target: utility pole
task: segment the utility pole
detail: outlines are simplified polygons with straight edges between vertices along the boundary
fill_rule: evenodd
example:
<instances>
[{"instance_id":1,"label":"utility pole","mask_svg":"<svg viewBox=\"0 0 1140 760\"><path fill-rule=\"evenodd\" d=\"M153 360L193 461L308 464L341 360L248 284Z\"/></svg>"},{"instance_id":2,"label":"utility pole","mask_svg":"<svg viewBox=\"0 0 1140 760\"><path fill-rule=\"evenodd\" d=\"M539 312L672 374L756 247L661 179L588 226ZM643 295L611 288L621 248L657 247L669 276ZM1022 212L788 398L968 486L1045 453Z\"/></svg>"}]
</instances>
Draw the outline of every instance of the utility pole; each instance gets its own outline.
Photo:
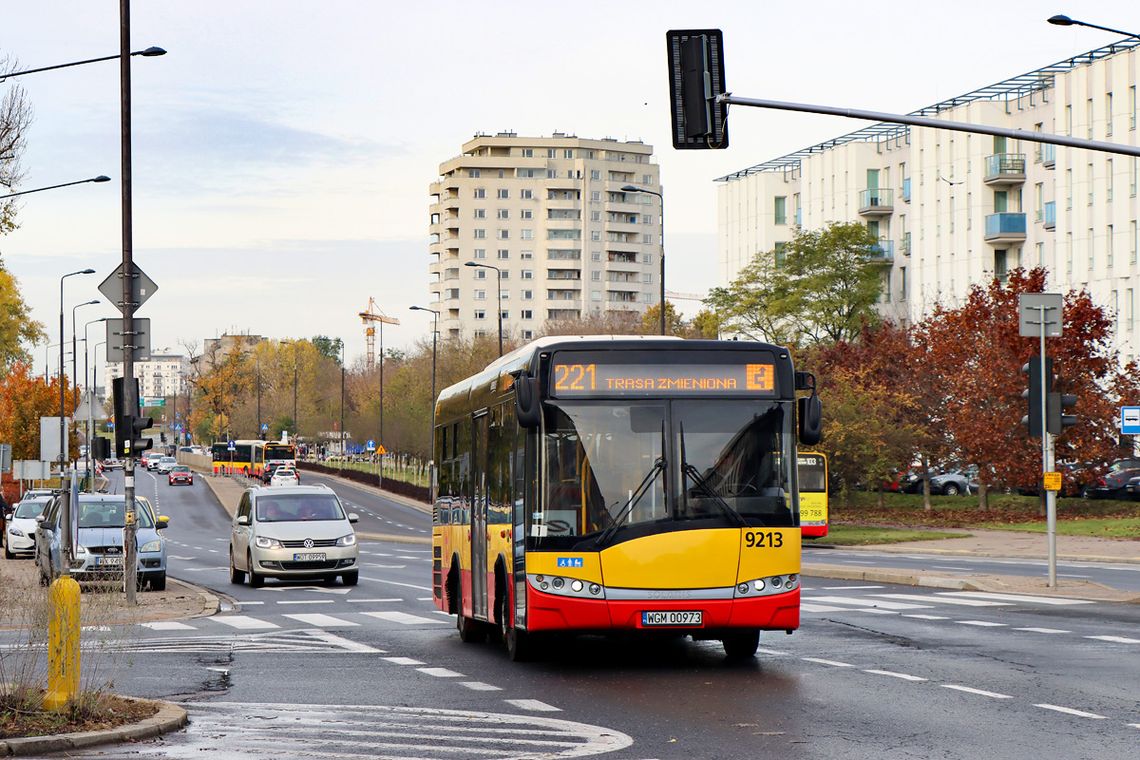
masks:
<instances>
[{"instance_id":1,"label":"utility pole","mask_svg":"<svg viewBox=\"0 0 1140 760\"><path fill-rule=\"evenodd\" d=\"M121 118L122 263L123 366L125 405L131 415L138 415L139 404L134 377L134 352L135 348L133 272L131 114L130 23L130 0L120 0L120 50ZM135 504L134 454L133 450L127 452L124 470L125 521L124 534L124 587L127 603L132 606L136 604L137 568L137 528ZM129 431L128 441L133 439L133 431Z\"/></svg>"}]
</instances>

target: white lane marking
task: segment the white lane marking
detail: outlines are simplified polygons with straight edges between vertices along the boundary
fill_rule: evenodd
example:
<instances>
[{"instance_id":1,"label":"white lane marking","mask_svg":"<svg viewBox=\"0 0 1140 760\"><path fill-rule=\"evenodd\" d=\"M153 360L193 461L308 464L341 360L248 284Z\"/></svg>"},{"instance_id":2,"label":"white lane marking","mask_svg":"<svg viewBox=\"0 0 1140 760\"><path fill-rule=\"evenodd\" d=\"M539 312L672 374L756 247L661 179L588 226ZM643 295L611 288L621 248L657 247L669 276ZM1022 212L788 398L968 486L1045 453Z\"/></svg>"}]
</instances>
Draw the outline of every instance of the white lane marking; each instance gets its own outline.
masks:
<instances>
[{"instance_id":1,"label":"white lane marking","mask_svg":"<svg viewBox=\"0 0 1140 760\"><path fill-rule=\"evenodd\" d=\"M333 616L315 613L305 614L285 614L284 617L290 618L317 627L359 627L359 623L344 620Z\"/></svg>"},{"instance_id":2,"label":"white lane marking","mask_svg":"<svg viewBox=\"0 0 1140 760\"><path fill-rule=\"evenodd\" d=\"M1018 627L1011 630L1049 634L1067 634L1072 632L1067 630L1041 627Z\"/></svg>"},{"instance_id":3,"label":"white lane marking","mask_svg":"<svg viewBox=\"0 0 1140 760\"><path fill-rule=\"evenodd\" d=\"M805 602L801 602L801 611L808 612L825 612L852 611L848 608L843 608L825 605L818 605Z\"/></svg>"},{"instance_id":4,"label":"white lane marking","mask_svg":"<svg viewBox=\"0 0 1140 760\"><path fill-rule=\"evenodd\" d=\"M531 699L516 699L512 700L503 700L508 704L524 710L543 712L554 712L561 711L561 709L537 700Z\"/></svg>"},{"instance_id":5,"label":"white lane marking","mask_svg":"<svg viewBox=\"0 0 1140 760\"><path fill-rule=\"evenodd\" d=\"M397 602L405 601L401 598L381 598L361 599L351 598L346 600L348 603L370 603L374 602L378 603Z\"/></svg>"},{"instance_id":6,"label":"white lane marking","mask_svg":"<svg viewBox=\"0 0 1140 760\"><path fill-rule=\"evenodd\" d=\"M847 663L819 658L809 657L802 657L801 659L805 661L837 667L853 667L853 665Z\"/></svg>"},{"instance_id":7,"label":"white lane marking","mask_svg":"<svg viewBox=\"0 0 1140 760\"><path fill-rule=\"evenodd\" d=\"M459 684L471 690L482 691L501 691L501 688L487 683L475 681L464 681Z\"/></svg>"},{"instance_id":8,"label":"white lane marking","mask_svg":"<svg viewBox=\"0 0 1140 760\"><path fill-rule=\"evenodd\" d=\"M463 674L446 668L438 667L425 667L421 668L417 668L417 671L434 677L445 678L460 678L465 676Z\"/></svg>"},{"instance_id":9,"label":"white lane marking","mask_svg":"<svg viewBox=\"0 0 1140 760\"><path fill-rule=\"evenodd\" d=\"M1043 709L1050 710L1080 717L1095 719L1106 719L1106 716L1065 707L1042 703L1033 705Z\"/></svg>"},{"instance_id":10,"label":"white lane marking","mask_svg":"<svg viewBox=\"0 0 1140 760\"><path fill-rule=\"evenodd\" d=\"M263 605L266 603L263 601L239 601L238 604L241 605Z\"/></svg>"},{"instance_id":11,"label":"white lane marking","mask_svg":"<svg viewBox=\"0 0 1140 760\"><path fill-rule=\"evenodd\" d=\"M758 648L757 652L770 655L777 656L785 656L790 653L784 651L767 648Z\"/></svg>"},{"instance_id":12,"label":"white lane marking","mask_svg":"<svg viewBox=\"0 0 1140 760\"><path fill-rule=\"evenodd\" d=\"M890 671L871 669L865 669L863 672L891 677L914 682L922 682L928 679L907 674Z\"/></svg>"},{"instance_id":13,"label":"white lane marking","mask_svg":"<svg viewBox=\"0 0 1140 760\"><path fill-rule=\"evenodd\" d=\"M366 566L374 568L383 569L405 569L407 566L403 564L399 565L389 565L377 563L365 563Z\"/></svg>"},{"instance_id":14,"label":"white lane marking","mask_svg":"<svg viewBox=\"0 0 1140 760\"><path fill-rule=\"evenodd\" d=\"M179 556L171 555L168 559L183 561L188 561L196 559L196 557L188 556Z\"/></svg>"},{"instance_id":15,"label":"white lane marking","mask_svg":"<svg viewBox=\"0 0 1140 760\"><path fill-rule=\"evenodd\" d=\"M878 608L889 610L900 610L929 608L930 605L927 605L871 599L850 598L839 596L823 596L819 597L810 597L810 601L830 604L849 605Z\"/></svg>"},{"instance_id":16,"label":"white lane marking","mask_svg":"<svg viewBox=\"0 0 1140 760\"><path fill-rule=\"evenodd\" d=\"M1007 624L987 621L971 620L954 621L959 624L981 627L1006 627Z\"/></svg>"},{"instance_id":17,"label":"white lane marking","mask_svg":"<svg viewBox=\"0 0 1140 760\"><path fill-rule=\"evenodd\" d=\"M306 605L319 604L335 604L335 600L276 600L276 604L283 605L291 605L302 604Z\"/></svg>"},{"instance_id":18,"label":"white lane marking","mask_svg":"<svg viewBox=\"0 0 1140 760\"><path fill-rule=\"evenodd\" d=\"M221 553L216 549L208 549L207 551L211 553Z\"/></svg>"},{"instance_id":19,"label":"white lane marking","mask_svg":"<svg viewBox=\"0 0 1140 760\"><path fill-rule=\"evenodd\" d=\"M382 659L393 664L402 665L424 665L424 662L408 657L404 657L384 657Z\"/></svg>"},{"instance_id":20,"label":"white lane marking","mask_svg":"<svg viewBox=\"0 0 1140 760\"><path fill-rule=\"evenodd\" d=\"M172 621L158 621L154 622L141 623L142 626L152 630L195 630L195 627L183 623Z\"/></svg>"},{"instance_id":21,"label":"white lane marking","mask_svg":"<svg viewBox=\"0 0 1140 760\"><path fill-rule=\"evenodd\" d=\"M1012 696L964 686L952 684L941 684L942 687L968 693L999 699L1011 699Z\"/></svg>"},{"instance_id":22,"label":"white lane marking","mask_svg":"<svg viewBox=\"0 0 1140 760\"><path fill-rule=\"evenodd\" d=\"M266 621L241 615L233 615L231 616L223 616L208 618L215 622L229 626L238 629L246 630L259 629L275 629L281 627L273 623Z\"/></svg>"},{"instance_id":23,"label":"white lane marking","mask_svg":"<svg viewBox=\"0 0 1140 760\"><path fill-rule=\"evenodd\" d=\"M1095 601L1079 599L1012 594L984 592L965 592L942 592L938 595L966 598L991 599L996 600L1058 606L1067 606L1089 604L1094 604Z\"/></svg>"},{"instance_id":24,"label":"white lane marking","mask_svg":"<svg viewBox=\"0 0 1140 760\"><path fill-rule=\"evenodd\" d=\"M380 612L365 612L361 614L375 618L405 625L428 624L447 624L443 621L409 614L397 611L382 611Z\"/></svg>"},{"instance_id":25,"label":"white lane marking","mask_svg":"<svg viewBox=\"0 0 1140 760\"><path fill-rule=\"evenodd\" d=\"M387 584L416 589L417 590L431 592L431 587L424 586L393 581L382 579L361 576L361 579L373 582L387 583Z\"/></svg>"},{"instance_id":26,"label":"white lane marking","mask_svg":"<svg viewBox=\"0 0 1140 760\"><path fill-rule=\"evenodd\" d=\"M927 596L912 594L892 593L894 594L879 594L874 596L916 601L921 601L932 604L946 604L975 607L994 606L1008 606L1008 604L1003 602L989 601L969 599L955 599L938 596Z\"/></svg>"},{"instance_id":27,"label":"white lane marking","mask_svg":"<svg viewBox=\"0 0 1140 760\"><path fill-rule=\"evenodd\" d=\"M1105 635L1095 635L1093 636L1086 636L1083 638L1098 640L1115 643L1140 644L1140 639L1119 636Z\"/></svg>"},{"instance_id":28,"label":"white lane marking","mask_svg":"<svg viewBox=\"0 0 1140 760\"><path fill-rule=\"evenodd\" d=\"M914 613L916 614L903 614L902 617L929 620L945 620L949 618L946 616L920 614Z\"/></svg>"},{"instance_id":29,"label":"white lane marking","mask_svg":"<svg viewBox=\"0 0 1140 760\"><path fill-rule=\"evenodd\" d=\"M1125 724L1131 727L1140 729L1140 723L1132 723L1128 724Z\"/></svg>"},{"instance_id":30,"label":"white lane marking","mask_svg":"<svg viewBox=\"0 0 1140 760\"><path fill-rule=\"evenodd\" d=\"M823 590L857 590L880 589L884 587L880 585L859 585L855 586L826 586L820 588Z\"/></svg>"},{"instance_id":31,"label":"white lane marking","mask_svg":"<svg viewBox=\"0 0 1140 760\"><path fill-rule=\"evenodd\" d=\"M433 601L434 598L429 596L430 597L418 597L417 596L416 601Z\"/></svg>"}]
</instances>

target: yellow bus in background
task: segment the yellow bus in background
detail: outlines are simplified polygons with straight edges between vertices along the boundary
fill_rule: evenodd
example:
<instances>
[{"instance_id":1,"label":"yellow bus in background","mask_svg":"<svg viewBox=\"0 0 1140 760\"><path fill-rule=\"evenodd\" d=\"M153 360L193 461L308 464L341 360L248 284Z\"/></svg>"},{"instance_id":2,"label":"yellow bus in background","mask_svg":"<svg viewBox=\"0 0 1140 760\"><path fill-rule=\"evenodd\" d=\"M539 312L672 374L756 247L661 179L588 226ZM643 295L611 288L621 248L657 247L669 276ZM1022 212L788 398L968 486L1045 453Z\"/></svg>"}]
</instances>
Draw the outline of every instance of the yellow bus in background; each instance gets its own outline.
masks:
<instances>
[{"instance_id":1,"label":"yellow bus in background","mask_svg":"<svg viewBox=\"0 0 1140 760\"><path fill-rule=\"evenodd\" d=\"M798 452L798 483L800 507L800 524L803 538L814 538L825 537L828 533L828 480L827 459L825 454L816 452Z\"/></svg>"}]
</instances>

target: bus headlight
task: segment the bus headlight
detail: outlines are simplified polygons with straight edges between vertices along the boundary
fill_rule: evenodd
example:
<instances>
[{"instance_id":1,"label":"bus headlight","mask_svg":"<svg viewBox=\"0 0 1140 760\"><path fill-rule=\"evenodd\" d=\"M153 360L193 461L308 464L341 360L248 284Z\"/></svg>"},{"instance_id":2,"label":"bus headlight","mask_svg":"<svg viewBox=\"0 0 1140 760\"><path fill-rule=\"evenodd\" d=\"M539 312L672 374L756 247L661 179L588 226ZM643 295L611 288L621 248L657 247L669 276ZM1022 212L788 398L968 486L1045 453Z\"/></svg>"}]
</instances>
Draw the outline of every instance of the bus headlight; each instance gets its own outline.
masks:
<instances>
[{"instance_id":1,"label":"bus headlight","mask_svg":"<svg viewBox=\"0 0 1140 760\"><path fill-rule=\"evenodd\" d=\"M576 593L580 593L583 589L584 585L582 581L578 580L573 580L571 583L571 589Z\"/></svg>"},{"instance_id":2,"label":"bus headlight","mask_svg":"<svg viewBox=\"0 0 1140 760\"><path fill-rule=\"evenodd\" d=\"M604 586L597 583L559 576L551 577L539 574L533 575L527 575L529 586L547 593L574 598L593 599L606 599Z\"/></svg>"},{"instance_id":3,"label":"bus headlight","mask_svg":"<svg viewBox=\"0 0 1140 760\"><path fill-rule=\"evenodd\" d=\"M734 598L764 596L786 593L798 588L798 574L789 574L787 575L779 575L756 579L738 584L735 590Z\"/></svg>"}]
</instances>

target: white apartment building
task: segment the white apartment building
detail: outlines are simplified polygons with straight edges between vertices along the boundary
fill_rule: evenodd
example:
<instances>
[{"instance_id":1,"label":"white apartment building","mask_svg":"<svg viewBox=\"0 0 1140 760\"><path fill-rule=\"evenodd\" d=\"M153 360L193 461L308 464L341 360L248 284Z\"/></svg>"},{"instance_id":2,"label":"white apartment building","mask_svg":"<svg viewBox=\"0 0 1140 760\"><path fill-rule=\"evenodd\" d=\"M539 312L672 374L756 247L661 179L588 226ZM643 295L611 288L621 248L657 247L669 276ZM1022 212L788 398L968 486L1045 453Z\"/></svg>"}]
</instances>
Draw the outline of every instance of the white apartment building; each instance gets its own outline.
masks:
<instances>
[{"instance_id":1,"label":"white apartment building","mask_svg":"<svg viewBox=\"0 0 1140 760\"><path fill-rule=\"evenodd\" d=\"M555 132L551 137L521 137L507 131L493 136L479 134L462 146L462 154L439 165L439 179L430 185L431 308L439 310L440 332L444 337L496 336L498 327L494 303L499 299L504 335L532 339L544 322L610 311L644 311L659 300L659 271L661 251L661 202L656 195L622 191L627 184L661 193L659 166L652 162L652 147L635 140L585 139Z\"/></svg>"},{"instance_id":2,"label":"white apartment building","mask_svg":"<svg viewBox=\"0 0 1140 760\"><path fill-rule=\"evenodd\" d=\"M1116 344L1125 359L1140 357L1140 266L1137 262L1140 168L1136 157L976 134L880 123L718 178L718 241L722 282L728 284L757 253L776 250L792 238L796 225L815 230L832 221L861 221L881 239L877 254L883 268L882 312L904 323L920 320L937 303L957 305L973 284L983 284L1019 266L1047 268L1052 293L1084 288L1117 318ZM1128 39L915 111L916 115L1061 135L1139 146L1137 134L1137 80L1140 76L1140 42Z\"/></svg>"},{"instance_id":3,"label":"white apartment building","mask_svg":"<svg viewBox=\"0 0 1140 760\"><path fill-rule=\"evenodd\" d=\"M185 395L187 388L187 380L190 374L190 363L188 357L174 354L152 354L148 361L135 361L134 366L134 374L139 381L140 395L147 397L168 397L176 394ZM109 362L105 369L106 389L112 388L112 379L124 376L122 362Z\"/></svg>"}]
</instances>

